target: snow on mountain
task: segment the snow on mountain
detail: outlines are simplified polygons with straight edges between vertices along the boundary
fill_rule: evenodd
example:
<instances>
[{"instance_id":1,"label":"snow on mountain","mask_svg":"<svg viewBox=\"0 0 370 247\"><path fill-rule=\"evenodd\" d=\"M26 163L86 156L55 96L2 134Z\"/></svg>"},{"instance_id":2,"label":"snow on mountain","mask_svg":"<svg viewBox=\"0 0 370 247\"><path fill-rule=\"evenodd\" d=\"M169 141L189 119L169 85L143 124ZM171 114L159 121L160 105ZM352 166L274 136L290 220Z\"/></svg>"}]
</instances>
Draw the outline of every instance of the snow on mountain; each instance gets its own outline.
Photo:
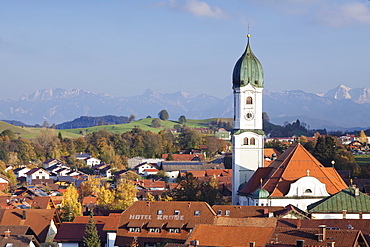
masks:
<instances>
[{"instance_id":1,"label":"snow on mountain","mask_svg":"<svg viewBox=\"0 0 370 247\"><path fill-rule=\"evenodd\" d=\"M188 118L201 119L216 117L233 117L233 100L232 91L226 98L222 99L204 94L194 96L185 92L163 93L150 89L146 90L143 94L129 97L116 97L105 94L100 94L80 89L51 89L39 90L28 96L23 96L18 100L0 100L0 118L7 120L17 120L29 124L41 124L45 119L49 122L58 124L63 122L70 121L81 116L103 116L107 115L126 116L133 114L138 118L144 118L149 115L155 118L162 109L168 110L171 119L177 120L179 116L184 115ZM293 121L299 119L313 128L339 129L344 128L357 127L367 129L370 125L370 89L362 88L351 88L341 85L323 94L308 93L299 90L271 92L265 88L263 98L263 111L267 112L271 121L276 124L282 124L287 121Z\"/></svg>"}]
</instances>

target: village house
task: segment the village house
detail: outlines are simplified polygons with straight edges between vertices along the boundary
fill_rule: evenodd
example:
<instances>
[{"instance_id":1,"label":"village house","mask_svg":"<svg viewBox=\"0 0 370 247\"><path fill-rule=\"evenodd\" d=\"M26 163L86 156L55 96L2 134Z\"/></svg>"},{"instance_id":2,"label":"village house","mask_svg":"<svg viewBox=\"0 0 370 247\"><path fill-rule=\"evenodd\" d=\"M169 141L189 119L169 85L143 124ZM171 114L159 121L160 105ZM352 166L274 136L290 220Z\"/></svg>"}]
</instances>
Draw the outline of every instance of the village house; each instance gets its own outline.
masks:
<instances>
[{"instance_id":1,"label":"village house","mask_svg":"<svg viewBox=\"0 0 370 247\"><path fill-rule=\"evenodd\" d=\"M26 177L26 181L28 184L32 184L32 180L35 179L49 179L51 174L42 168L33 168L24 175L28 176Z\"/></svg>"},{"instance_id":2,"label":"village house","mask_svg":"<svg viewBox=\"0 0 370 247\"><path fill-rule=\"evenodd\" d=\"M138 201L122 212L119 222L115 244L117 246L124 246L129 245L136 237L140 246L154 247L163 242L168 241L178 243L184 243L192 230L196 225L213 223L215 213L206 202L182 202L168 201L169 202L160 201L152 202Z\"/></svg>"},{"instance_id":3,"label":"village house","mask_svg":"<svg viewBox=\"0 0 370 247\"><path fill-rule=\"evenodd\" d=\"M38 239L41 244L52 243L54 242L54 238L57 233L59 226L61 222L58 213L56 209L0 209L0 225L26 226L29 226L35 233Z\"/></svg>"}]
</instances>

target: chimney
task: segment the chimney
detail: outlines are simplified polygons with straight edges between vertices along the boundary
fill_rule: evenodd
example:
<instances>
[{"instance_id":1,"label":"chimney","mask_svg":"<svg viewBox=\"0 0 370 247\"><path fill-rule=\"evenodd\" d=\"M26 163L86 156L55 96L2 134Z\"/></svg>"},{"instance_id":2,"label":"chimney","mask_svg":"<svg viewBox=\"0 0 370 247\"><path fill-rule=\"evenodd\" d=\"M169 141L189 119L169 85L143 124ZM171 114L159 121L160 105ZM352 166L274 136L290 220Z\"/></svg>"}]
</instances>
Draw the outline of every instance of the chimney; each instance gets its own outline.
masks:
<instances>
[{"instance_id":1,"label":"chimney","mask_svg":"<svg viewBox=\"0 0 370 247\"><path fill-rule=\"evenodd\" d=\"M269 212L268 208L264 208L264 209L263 213L265 217L269 217Z\"/></svg>"},{"instance_id":2,"label":"chimney","mask_svg":"<svg viewBox=\"0 0 370 247\"><path fill-rule=\"evenodd\" d=\"M358 197L360 194L359 188L355 188L355 197Z\"/></svg>"},{"instance_id":3,"label":"chimney","mask_svg":"<svg viewBox=\"0 0 370 247\"><path fill-rule=\"evenodd\" d=\"M304 240L297 240L296 243L296 247L304 247Z\"/></svg>"},{"instance_id":4,"label":"chimney","mask_svg":"<svg viewBox=\"0 0 370 247\"><path fill-rule=\"evenodd\" d=\"M26 220L26 210L22 210L22 220Z\"/></svg>"},{"instance_id":5,"label":"chimney","mask_svg":"<svg viewBox=\"0 0 370 247\"><path fill-rule=\"evenodd\" d=\"M253 242L251 241L249 245L249 247L255 247L255 242Z\"/></svg>"},{"instance_id":6,"label":"chimney","mask_svg":"<svg viewBox=\"0 0 370 247\"><path fill-rule=\"evenodd\" d=\"M8 230L4 231L4 236L5 238L9 238L11 234L11 232L8 228Z\"/></svg>"},{"instance_id":7,"label":"chimney","mask_svg":"<svg viewBox=\"0 0 370 247\"><path fill-rule=\"evenodd\" d=\"M347 210L342 210L342 218L345 219L346 219L346 216Z\"/></svg>"},{"instance_id":8,"label":"chimney","mask_svg":"<svg viewBox=\"0 0 370 247\"><path fill-rule=\"evenodd\" d=\"M326 225L320 225L318 226L319 228L318 241L320 242L325 241L326 237Z\"/></svg>"},{"instance_id":9,"label":"chimney","mask_svg":"<svg viewBox=\"0 0 370 247\"><path fill-rule=\"evenodd\" d=\"M297 226L296 224L297 229L300 229L301 227L301 223L302 225L301 219L297 219Z\"/></svg>"},{"instance_id":10,"label":"chimney","mask_svg":"<svg viewBox=\"0 0 370 247\"><path fill-rule=\"evenodd\" d=\"M193 240L191 241L190 242L190 246L198 246L199 245L199 241L197 240Z\"/></svg>"}]
</instances>

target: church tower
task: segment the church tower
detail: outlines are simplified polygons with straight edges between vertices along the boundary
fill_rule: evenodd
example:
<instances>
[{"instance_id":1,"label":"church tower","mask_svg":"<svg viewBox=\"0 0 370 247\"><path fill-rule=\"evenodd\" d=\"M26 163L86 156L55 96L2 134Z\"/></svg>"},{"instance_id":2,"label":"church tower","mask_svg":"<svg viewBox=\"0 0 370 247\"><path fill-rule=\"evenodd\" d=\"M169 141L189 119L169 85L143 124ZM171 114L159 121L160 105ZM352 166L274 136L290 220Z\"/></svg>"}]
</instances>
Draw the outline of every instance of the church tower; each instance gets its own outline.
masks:
<instances>
[{"instance_id":1,"label":"church tower","mask_svg":"<svg viewBox=\"0 0 370 247\"><path fill-rule=\"evenodd\" d=\"M236 63L234 68L232 77L234 101L234 127L232 141L233 156L232 165L233 174L232 203L236 206L239 202L238 192L243 186L251 177L258 167L263 167L264 136L262 114L262 95L264 79L263 78L263 70L261 64L252 51L250 47L250 36L248 33L248 42L245 51Z\"/></svg>"}]
</instances>

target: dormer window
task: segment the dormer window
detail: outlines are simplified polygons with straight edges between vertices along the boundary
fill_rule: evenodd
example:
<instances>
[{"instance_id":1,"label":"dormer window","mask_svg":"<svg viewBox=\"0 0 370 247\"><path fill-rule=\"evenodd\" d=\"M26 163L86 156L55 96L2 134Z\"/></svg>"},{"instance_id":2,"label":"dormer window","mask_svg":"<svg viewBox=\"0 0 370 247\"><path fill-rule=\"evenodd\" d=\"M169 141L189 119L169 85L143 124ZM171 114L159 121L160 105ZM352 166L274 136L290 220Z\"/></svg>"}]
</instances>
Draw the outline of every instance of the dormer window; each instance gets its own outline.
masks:
<instances>
[{"instance_id":1,"label":"dormer window","mask_svg":"<svg viewBox=\"0 0 370 247\"><path fill-rule=\"evenodd\" d=\"M175 210L174 213L174 215L179 215L180 213L180 211L179 210Z\"/></svg>"},{"instance_id":2,"label":"dormer window","mask_svg":"<svg viewBox=\"0 0 370 247\"><path fill-rule=\"evenodd\" d=\"M141 228L137 227L130 227L129 230L129 232L141 232Z\"/></svg>"},{"instance_id":3,"label":"dormer window","mask_svg":"<svg viewBox=\"0 0 370 247\"><path fill-rule=\"evenodd\" d=\"M194 211L194 216L199 216L200 215L200 211L199 210L195 210L197 211Z\"/></svg>"},{"instance_id":4,"label":"dormer window","mask_svg":"<svg viewBox=\"0 0 370 247\"><path fill-rule=\"evenodd\" d=\"M230 214L230 210L225 210L225 216L229 216Z\"/></svg>"},{"instance_id":5,"label":"dormer window","mask_svg":"<svg viewBox=\"0 0 370 247\"><path fill-rule=\"evenodd\" d=\"M160 233L161 231L161 229L159 228L150 228L149 227L148 232L153 233Z\"/></svg>"},{"instance_id":6,"label":"dormer window","mask_svg":"<svg viewBox=\"0 0 370 247\"><path fill-rule=\"evenodd\" d=\"M163 210L158 210L157 213L157 215L162 215L163 214Z\"/></svg>"},{"instance_id":7,"label":"dormer window","mask_svg":"<svg viewBox=\"0 0 370 247\"><path fill-rule=\"evenodd\" d=\"M169 231L167 232L172 233L180 233L180 229L178 228L171 228L167 230Z\"/></svg>"},{"instance_id":8,"label":"dormer window","mask_svg":"<svg viewBox=\"0 0 370 247\"><path fill-rule=\"evenodd\" d=\"M222 214L222 210L218 210L217 213L218 216L221 216Z\"/></svg>"}]
</instances>

